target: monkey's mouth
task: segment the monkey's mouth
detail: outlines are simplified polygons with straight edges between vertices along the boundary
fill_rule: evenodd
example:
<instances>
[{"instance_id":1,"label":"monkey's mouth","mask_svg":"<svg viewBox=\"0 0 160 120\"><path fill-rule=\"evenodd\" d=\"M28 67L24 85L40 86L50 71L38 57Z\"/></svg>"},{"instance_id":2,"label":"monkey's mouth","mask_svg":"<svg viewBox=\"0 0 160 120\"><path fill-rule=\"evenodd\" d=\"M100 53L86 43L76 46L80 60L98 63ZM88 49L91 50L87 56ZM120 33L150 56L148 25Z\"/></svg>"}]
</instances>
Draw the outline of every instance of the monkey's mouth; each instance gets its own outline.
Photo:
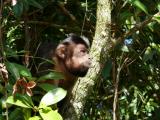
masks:
<instances>
[{"instance_id":1,"label":"monkey's mouth","mask_svg":"<svg viewBox=\"0 0 160 120\"><path fill-rule=\"evenodd\" d=\"M85 67L89 69L90 67L91 69L92 63L91 65L91 61L89 61L85 63L84 66Z\"/></svg>"}]
</instances>

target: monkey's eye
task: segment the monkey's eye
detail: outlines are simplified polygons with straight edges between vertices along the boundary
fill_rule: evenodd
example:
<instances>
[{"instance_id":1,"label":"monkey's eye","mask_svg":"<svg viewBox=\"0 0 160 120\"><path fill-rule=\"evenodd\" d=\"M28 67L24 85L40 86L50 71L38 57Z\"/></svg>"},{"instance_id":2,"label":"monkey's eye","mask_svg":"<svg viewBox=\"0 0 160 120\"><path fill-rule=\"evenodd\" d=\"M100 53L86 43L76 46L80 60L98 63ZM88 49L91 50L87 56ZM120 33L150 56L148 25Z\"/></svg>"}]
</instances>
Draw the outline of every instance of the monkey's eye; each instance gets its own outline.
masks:
<instances>
[{"instance_id":1,"label":"monkey's eye","mask_svg":"<svg viewBox=\"0 0 160 120\"><path fill-rule=\"evenodd\" d=\"M81 55L85 55L89 52L85 49L81 49L80 51Z\"/></svg>"},{"instance_id":2,"label":"monkey's eye","mask_svg":"<svg viewBox=\"0 0 160 120\"><path fill-rule=\"evenodd\" d=\"M86 50L83 49L79 52L83 53L86 53Z\"/></svg>"}]
</instances>

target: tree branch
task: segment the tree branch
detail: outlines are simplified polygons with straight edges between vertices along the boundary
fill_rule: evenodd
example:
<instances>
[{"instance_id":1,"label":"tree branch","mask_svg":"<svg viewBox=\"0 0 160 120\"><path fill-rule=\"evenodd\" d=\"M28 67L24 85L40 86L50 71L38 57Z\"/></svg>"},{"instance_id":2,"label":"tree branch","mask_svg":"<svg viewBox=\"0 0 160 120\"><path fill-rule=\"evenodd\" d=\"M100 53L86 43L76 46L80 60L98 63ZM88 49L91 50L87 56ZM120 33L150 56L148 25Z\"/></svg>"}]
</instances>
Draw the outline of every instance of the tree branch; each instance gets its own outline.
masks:
<instances>
[{"instance_id":1,"label":"tree branch","mask_svg":"<svg viewBox=\"0 0 160 120\"><path fill-rule=\"evenodd\" d=\"M130 36L131 35L145 26L151 22L154 21L154 17L158 16L160 13L159 11L158 13L157 13L154 15L150 16L145 20L142 22L137 24L122 36L120 36L116 42L115 46L116 45L120 43L123 43L126 37Z\"/></svg>"},{"instance_id":2,"label":"tree branch","mask_svg":"<svg viewBox=\"0 0 160 120\"><path fill-rule=\"evenodd\" d=\"M109 0L98 0L97 7L97 21L96 26L95 37L93 41L91 49L92 63L93 66L89 71L85 78L82 78L77 81L72 91L72 95L73 94L68 102L67 102L65 107L64 108L64 114L63 116L65 120L79 120L81 115L82 115L83 109L85 105L87 96L91 91L96 81L99 77L101 74L102 67L105 63L108 57L111 46L110 33L111 35L111 25L110 27L111 21L111 1Z\"/></svg>"}]
</instances>

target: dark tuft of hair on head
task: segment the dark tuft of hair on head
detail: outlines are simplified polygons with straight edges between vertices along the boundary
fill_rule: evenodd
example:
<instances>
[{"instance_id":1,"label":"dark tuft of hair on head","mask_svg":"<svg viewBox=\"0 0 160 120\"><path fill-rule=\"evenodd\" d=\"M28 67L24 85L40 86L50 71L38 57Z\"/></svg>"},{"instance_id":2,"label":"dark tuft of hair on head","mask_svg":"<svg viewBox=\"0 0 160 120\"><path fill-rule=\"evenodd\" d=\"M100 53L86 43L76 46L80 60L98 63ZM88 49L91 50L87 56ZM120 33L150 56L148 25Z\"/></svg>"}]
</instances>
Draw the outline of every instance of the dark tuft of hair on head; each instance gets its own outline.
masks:
<instances>
[{"instance_id":1,"label":"dark tuft of hair on head","mask_svg":"<svg viewBox=\"0 0 160 120\"><path fill-rule=\"evenodd\" d=\"M71 41L77 44L81 43L86 45L87 49L88 48L90 47L90 43L87 37L83 36L79 36L73 33L71 33L67 35L67 37L62 43L66 44L67 43L71 42Z\"/></svg>"}]
</instances>

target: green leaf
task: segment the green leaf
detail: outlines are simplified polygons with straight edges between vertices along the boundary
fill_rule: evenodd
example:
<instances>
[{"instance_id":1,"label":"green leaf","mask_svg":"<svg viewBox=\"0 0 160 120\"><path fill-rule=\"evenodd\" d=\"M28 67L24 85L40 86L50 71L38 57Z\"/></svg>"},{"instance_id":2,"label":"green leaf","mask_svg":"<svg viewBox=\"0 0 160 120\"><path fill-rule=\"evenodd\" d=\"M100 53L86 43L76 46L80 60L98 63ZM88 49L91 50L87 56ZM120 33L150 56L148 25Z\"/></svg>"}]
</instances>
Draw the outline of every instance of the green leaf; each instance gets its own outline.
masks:
<instances>
[{"instance_id":1,"label":"green leaf","mask_svg":"<svg viewBox=\"0 0 160 120\"><path fill-rule=\"evenodd\" d=\"M5 120L4 115L3 117L0 113L0 120Z\"/></svg>"},{"instance_id":2,"label":"green leaf","mask_svg":"<svg viewBox=\"0 0 160 120\"><path fill-rule=\"evenodd\" d=\"M13 75L16 80L20 78L20 76L27 77L32 77L32 76L29 70L25 67L16 63L7 62L5 63L9 72Z\"/></svg>"},{"instance_id":3,"label":"green leaf","mask_svg":"<svg viewBox=\"0 0 160 120\"><path fill-rule=\"evenodd\" d=\"M23 2L21 1L17 1L17 5L16 3L13 7L13 12L16 18L20 17L22 15L23 11Z\"/></svg>"},{"instance_id":4,"label":"green leaf","mask_svg":"<svg viewBox=\"0 0 160 120\"><path fill-rule=\"evenodd\" d=\"M20 75L22 75L24 77L32 77L31 72L30 74L29 68L28 70L25 66L19 65L21 64L11 63L14 64L16 66L19 71Z\"/></svg>"},{"instance_id":5,"label":"green leaf","mask_svg":"<svg viewBox=\"0 0 160 120\"><path fill-rule=\"evenodd\" d=\"M41 109L40 108L39 112L41 116L43 119L44 120L63 120L61 115L56 111L53 111L50 107L46 107Z\"/></svg>"},{"instance_id":6,"label":"green leaf","mask_svg":"<svg viewBox=\"0 0 160 120\"><path fill-rule=\"evenodd\" d=\"M40 102L39 108L43 108L43 106L47 106L52 105L58 102L64 98L66 96L67 92L67 91L61 88L56 88L52 90L51 90L43 96L43 97Z\"/></svg>"},{"instance_id":7,"label":"green leaf","mask_svg":"<svg viewBox=\"0 0 160 120\"><path fill-rule=\"evenodd\" d=\"M37 2L35 1L37 0L28 0L28 4L37 8L42 9L43 7Z\"/></svg>"},{"instance_id":8,"label":"green leaf","mask_svg":"<svg viewBox=\"0 0 160 120\"><path fill-rule=\"evenodd\" d=\"M22 109L20 108L15 108L9 115L9 120L16 120L20 119L18 120L23 119L23 118L24 117L19 115L24 113L22 113Z\"/></svg>"},{"instance_id":9,"label":"green leaf","mask_svg":"<svg viewBox=\"0 0 160 120\"><path fill-rule=\"evenodd\" d=\"M23 116L25 120L27 120L31 117L32 111L32 109L23 109Z\"/></svg>"},{"instance_id":10,"label":"green leaf","mask_svg":"<svg viewBox=\"0 0 160 120\"><path fill-rule=\"evenodd\" d=\"M160 16L154 16L153 19L157 21L159 24L160 22Z\"/></svg>"},{"instance_id":11,"label":"green leaf","mask_svg":"<svg viewBox=\"0 0 160 120\"><path fill-rule=\"evenodd\" d=\"M56 86L51 84L43 83L37 86L41 87L43 90L44 90L48 92L49 91L56 88Z\"/></svg>"},{"instance_id":12,"label":"green leaf","mask_svg":"<svg viewBox=\"0 0 160 120\"><path fill-rule=\"evenodd\" d=\"M143 61L145 62L149 60L152 60L154 53L155 52L151 50L151 47L148 47L145 52L143 56Z\"/></svg>"},{"instance_id":13,"label":"green leaf","mask_svg":"<svg viewBox=\"0 0 160 120\"><path fill-rule=\"evenodd\" d=\"M5 64L7 69L11 74L11 76L12 74L15 80L21 79L20 78L20 76L18 68L15 66L16 65L10 62L6 62Z\"/></svg>"},{"instance_id":14,"label":"green leaf","mask_svg":"<svg viewBox=\"0 0 160 120\"><path fill-rule=\"evenodd\" d=\"M143 11L147 14L148 14L148 11L146 6L139 0L130 0L132 4L138 8Z\"/></svg>"},{"instance_id":15,"label":"green leaf","mask_svg":"<svg viewBox=\"0 0 160 120\"><path fill-rule=\"evenodd\" d=\"M126 20L127 19L131 17L132 15L133 17L133 13L132 13L128 11L123 11L125 12L120 13L120 18L121 22L125 22Z\"/></svg>"},{"instance_id":16,"label":"green leaf","mask_svg":"<svg viewBox=\"0 0 160 120\"><path fill-rule=\"evenodd\" d=\"M64 78L62 74L58 72L51 72L47 74L43 76L41 76L38 80L38 81L49 80L57 80L64 79Z\"/></svg>"},{"instance_id":17,"label":"green leaf","mask_svg":"<svg viewBox=\"0 0 160 120\"><path fill-rule=\"evenodd\" d=\"M34 106L32 101L30 97L26 95L15 94L17 95L15 97L11 96L9 96L6 102L10 104L16 105L21 107L28 108L33 108L33 106Z\"/></svg>"},{"instance_id":18,"label":"green leaf","mask_svg":"<svg viewBox=\"0 0 160 120\"><path fill-rule=\"evenodd\" d=\"M42 120L41 117L37 116L32 117L28 119L30 120Z\"/></svg>"},{"instance_id":19,"label":"green leaf","mask_svg":"<svg viewBox=\"0 0 160 120\"><path fill-rule=\"evenodd\" d=\"M129 52L129 50L127 46L125 45L120 49L124 52Z\"/></svg>"},{"instance_id":20,"label":"green leaf","mask_svg":"<svg viewBox=\"0 0 160 120\"><path fill-rule=\"evenodd\" d=\"M160 3L157 4L157 8L160 12Z\"/></svg>"}]
</instances>

